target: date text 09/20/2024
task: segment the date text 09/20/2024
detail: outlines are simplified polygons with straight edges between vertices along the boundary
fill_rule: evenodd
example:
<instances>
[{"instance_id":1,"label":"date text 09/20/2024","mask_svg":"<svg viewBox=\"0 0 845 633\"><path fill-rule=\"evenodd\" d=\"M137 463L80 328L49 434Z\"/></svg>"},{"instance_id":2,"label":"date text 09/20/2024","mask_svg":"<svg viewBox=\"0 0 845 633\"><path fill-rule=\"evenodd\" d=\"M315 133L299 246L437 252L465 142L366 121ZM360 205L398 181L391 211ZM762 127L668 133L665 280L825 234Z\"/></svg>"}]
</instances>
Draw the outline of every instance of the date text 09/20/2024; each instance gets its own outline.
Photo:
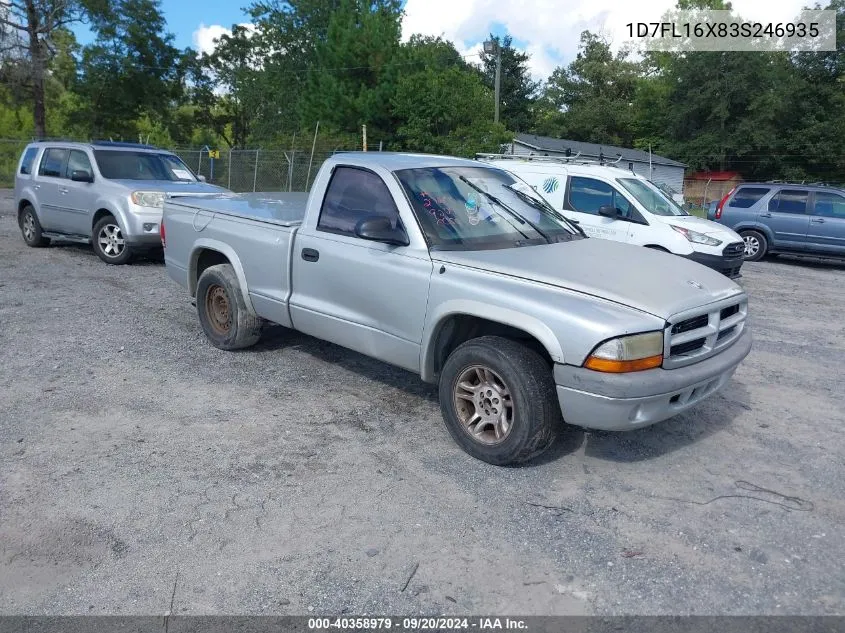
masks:
<instances>
[{"instance_id":1,"label":"date text 09/20/2024","mask_svg":"<svg viewBox=\"0 0 845 633\"><path fill-rule=\"evenodd\" d=\"M407 631L430 630L474 630L484 631L503 630L526 630L527 626L524 620L519 619L492 617L478 617L474 618L460 617L406 617L402 618L378 617L326 617L322 618L308 618L308 629L317 631L326 630L388 630Z\"/></svg>"}]
</instances>

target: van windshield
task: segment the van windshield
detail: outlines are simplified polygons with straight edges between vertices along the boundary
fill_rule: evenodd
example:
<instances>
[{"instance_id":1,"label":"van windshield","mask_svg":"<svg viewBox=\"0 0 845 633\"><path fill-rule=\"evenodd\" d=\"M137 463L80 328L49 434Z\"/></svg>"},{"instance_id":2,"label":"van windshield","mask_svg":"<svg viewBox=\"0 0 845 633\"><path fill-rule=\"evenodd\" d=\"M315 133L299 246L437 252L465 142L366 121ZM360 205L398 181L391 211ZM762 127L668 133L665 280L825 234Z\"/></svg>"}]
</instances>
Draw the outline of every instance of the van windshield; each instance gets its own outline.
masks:
<instances>
[{"instance_id":1,"label":"van windshield","mask_svg":"<svg viewBox=\"0 0 845 633\"><path fill-rule=\"evenodd\" d=\"M618 181L647 211L653 214L663 216L685 216L689 214L685 211L676 203L668 197L659 189L647 181L634 178L619 178Z\"/></svg>"},{"instance_id":2,"label":"van windshield","mask_svg":"<svg viewBox=\"0 0 845 633\"><path fill-rule=\"evenodd\" d=\"M124 180L151 180L196 182L197 179L189 168L178 158L173 154L117 150L95 150L94 153L100 172L104 178Z\"/></svg>"},{"instance_id":3,"label":"van windshield","mask_svg":"<svg viewBox=\"0 0 845 633\"><path fill-rule=\"evenodd\" d=\"M575 226L567 224L566 218L550 207L528 185L502 170L486 167L438 167L400 170L395 173L407 196L430 245L443 250L458 250L502 248L566 241L582 237Z\"/></svg>"}]
</instances>

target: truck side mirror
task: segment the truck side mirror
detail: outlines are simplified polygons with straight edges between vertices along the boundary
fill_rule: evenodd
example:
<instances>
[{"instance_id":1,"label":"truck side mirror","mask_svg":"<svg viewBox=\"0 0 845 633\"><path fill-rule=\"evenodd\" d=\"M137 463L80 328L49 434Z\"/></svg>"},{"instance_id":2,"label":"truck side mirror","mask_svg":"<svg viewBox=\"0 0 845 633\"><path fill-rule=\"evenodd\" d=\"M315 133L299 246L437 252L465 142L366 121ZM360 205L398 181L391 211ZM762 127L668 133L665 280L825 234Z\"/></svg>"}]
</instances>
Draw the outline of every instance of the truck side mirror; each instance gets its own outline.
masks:
<instances>
[{"instance_id":1,"label":"truck side mirror","mask_svg":"<svg viewBox=\"0 0 845 633\"><path fill-rule=\"evenodd\" d=\"M93 176L89 171L85 170L73 170L71 174L71 180L74 182L85 182L89 183L93 182Z\"/></svg>"},{"instance_id":2,"label":"truck side mirror","mask_svg":"<svg viewBox=\"0 0 845 633\"><path fill-rule=\"evenodd\" d=\"M382 216L369 216L359 221L355 228L355 234L358 238L374 241L395 245L407 246L410 242L404 231L398 227L394 228L389 218Z\"/></svg>"},{"instance_id":3,"label":"truck side mirror","mask_svg":"<svg viewBox=\"0 0 845 633\"><path fill-rule=\"evenodd\" d=\"M603 217L609 217L607 218L617 219L619 216L619 212L617 208L611 205L602 205L598 210L598 214Z\"/></svg>"}]
</instances>

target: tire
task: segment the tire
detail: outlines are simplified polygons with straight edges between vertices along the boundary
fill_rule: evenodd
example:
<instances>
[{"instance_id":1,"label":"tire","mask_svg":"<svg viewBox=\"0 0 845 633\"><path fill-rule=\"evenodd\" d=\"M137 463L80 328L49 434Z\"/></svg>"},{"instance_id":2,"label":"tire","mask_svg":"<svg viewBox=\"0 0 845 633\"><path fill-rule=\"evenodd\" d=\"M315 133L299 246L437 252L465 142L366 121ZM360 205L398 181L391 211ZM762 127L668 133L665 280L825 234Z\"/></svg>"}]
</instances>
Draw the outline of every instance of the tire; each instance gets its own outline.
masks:
<instances>
[{"instance_id":1,"label":"tire","mask_svg":"<svg viewBox=\"0 0 845 633\"><path fill-rule=\"evenodd\" d=\"M49 238L44 237L42 229L36 213L32 206L28 204L24 206L20 216L19 223L22 236L26 244L31 247L43 247L50 244Z\"/></svg>"},{"instance_id":2,"label":"tire","mask_svg":"<svg viewBox=\"0 0 845 633\"><path fill-rule=\"evenodd\" d=\"M217 348L228 351L246 348L257 343L261 335L262 319L250 313L245 303L237 277L231 264L219 264L207 268L200 277L197 285L196 304L199 320L207 338Z\"/></svg>"},{"instance_id":3,"label":"tire","mask_svg":"<svg viewBox=\"0 0 845 633\"><path fill-rule=\"evenodd\" d=\"M494 465L512 465L526 461L546 450L553 442L562 420L550 367L538 353L512 340L493 336L485 336L470 340L457 347L448 358L441 373L439 384L440 406L447 429L457 444L472 457ZM472 424L475 413L482 414L481 421ZM461 384L469 384L472 388L461 388ZM481 385L487 385L486 394Z\"/></svg>"},{"instance_id":4,"label":"tire","mask_svg":"<svg viewBox=\"0 0 845 633\"><path fill-rule=\"evenodd\" d=\"M128 263L133 255L133 251L126 241L125 236L114 216L109 215L103 217L94 225L92 233L92 244L94 252L107 264L120 265Z\"/></svg>"},{"instance_id":5,"label":"tire","mask_svg":"<svg viewBox=\"0 0 845 633\"><path fill-rule=\"evenodd\" d=\"M761 233L754 230L742 230L739 234L743 239L745 246L744 261L758 261L764 257L768 248L767 238Z\"/></svg>"}]
</instances>

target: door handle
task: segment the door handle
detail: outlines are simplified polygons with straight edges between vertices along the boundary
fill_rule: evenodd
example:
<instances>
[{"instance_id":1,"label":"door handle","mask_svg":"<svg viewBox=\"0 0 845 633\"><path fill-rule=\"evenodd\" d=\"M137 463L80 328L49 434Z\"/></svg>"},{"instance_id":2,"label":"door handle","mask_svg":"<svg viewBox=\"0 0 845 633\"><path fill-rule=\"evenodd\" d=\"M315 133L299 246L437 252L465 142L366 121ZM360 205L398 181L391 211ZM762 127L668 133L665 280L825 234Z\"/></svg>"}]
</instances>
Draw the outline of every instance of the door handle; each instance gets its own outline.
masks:
<instances>
[{"instance_id":1,"label":"door handle","mask_svg":"<svg viewBox=\"0 0 845 633\"><path fill-rule=\"evenodd\" d=\"M34 191L35 190L39 190L41 187L40 183L33 186Z\"/></svg>"},{"instance_id":2,"label":"door handle","mask_svg":"<svg viewBox=\"0 0 845 633\"><path fill-rule=\"evenodd\" d=\"M314 262L318 261L319 257L319 253L317 250L309 248L303 248L301 255L303 260L310 262Z\"/></svg>"},{"instance_id":3,"label":"door handle","mask_svg":"<svg viewBox=\"0 0 845 633\"><path fill-rule=\"evenodd\" d=\"M59 191L60 191L61 194L67 194L69 190L68 189L64 187L60 187Z\"/></svg>"},{"instance_id":4,"label":"door handle","mask_svg":"<svg viewBox=\"0 0 845 633\"><path fill-rule=\"evenodd\" d=\"M812 221L810 222L817 223L825 223L825 220L822 218L814 218L810 220Z\"/></svg>"},{"instance_id":5,"label":"door handle","mask_svg":"<svg viewBox=\"0 0 845 633\"><path fill-rule=\"evenodd\" d=\"M763 213L759 215L761 216L760 217L766 218L770 218L772 217L771 213Z\"/></svg>"}]
</instances>

